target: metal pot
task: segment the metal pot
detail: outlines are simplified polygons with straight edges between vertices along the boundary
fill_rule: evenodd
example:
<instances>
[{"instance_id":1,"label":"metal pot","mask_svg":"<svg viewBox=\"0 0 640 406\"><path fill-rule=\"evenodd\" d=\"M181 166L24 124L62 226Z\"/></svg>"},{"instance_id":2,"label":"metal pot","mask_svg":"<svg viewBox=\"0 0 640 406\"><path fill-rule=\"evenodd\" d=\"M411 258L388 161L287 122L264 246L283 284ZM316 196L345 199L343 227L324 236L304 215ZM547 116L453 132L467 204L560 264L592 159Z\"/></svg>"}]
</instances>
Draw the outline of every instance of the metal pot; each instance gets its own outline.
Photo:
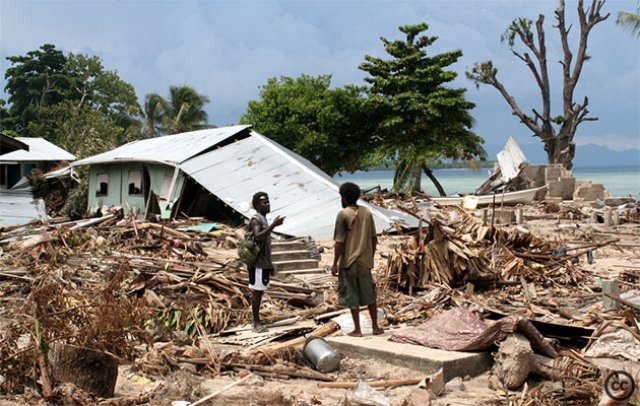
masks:
<instances>
[{"instance_id":1,"label":"metal pot","mask_svg":"<svg viewBox=\"0 0 640 406\"><path fill-rule=\"evenodd\" d=\"M303 349L303 353L306 359L319 371L324 373L331 372L338 370L340 365L340 357L330 345L323 338L312 336L306 337L306 340Z\"/></svg>"}]
</instances>

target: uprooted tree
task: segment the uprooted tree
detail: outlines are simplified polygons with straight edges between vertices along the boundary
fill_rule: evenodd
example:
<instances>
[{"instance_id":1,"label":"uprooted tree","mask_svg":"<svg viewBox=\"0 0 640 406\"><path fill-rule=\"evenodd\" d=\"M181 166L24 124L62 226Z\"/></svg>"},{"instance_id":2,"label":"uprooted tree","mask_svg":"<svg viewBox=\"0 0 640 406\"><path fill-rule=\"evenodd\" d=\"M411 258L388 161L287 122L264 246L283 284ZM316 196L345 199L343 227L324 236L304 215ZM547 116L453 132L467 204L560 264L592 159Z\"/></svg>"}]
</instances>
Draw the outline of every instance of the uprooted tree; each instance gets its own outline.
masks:
<instances>
[{"instance_id":1,"label":"uprooted tree","mask_svg":"<svg viewBox=\"0 0 640 406\"><path fill-rule=\"evenodd\" d=\"M566 169L572 169L575 147L573 139L579 124L586 121L596 121L597 117L590 117L587 109L589 101L586 95L581 103L574 102L574 92L580 77L584 63L589 57L586 52L589 35L594 26L608 18L610 14L600 15L601 10L605 3L605 0L592 0L591 5L585 10L583 0L579 0L577 8L580 29L578 49L575 59L569 45L569 34L572 27L565 24L565 0L560 0L555 15L563 52L563 60L559 61L562 68L562 101L563 111L561 115L553 116L551 106L552 90L550 84L547 62L547 51L544 27L544 15L539 15L533 31L533 21L522 18L515 19L500 39L507 41L513 54L529 68L540 90L542 101L542 111L532 109L532 114L528 115L523 112L514 98L497 78L497 70L490 61L475 64L472 70L466 73L467 77L475 82L478 87L480 83L494 86L505 99L511 108L513 113L534 135L542 140L549 162L562 164ZM517 38L528 50L523 52L516 50L515 45Z\"/></svg>"}]
</instances>

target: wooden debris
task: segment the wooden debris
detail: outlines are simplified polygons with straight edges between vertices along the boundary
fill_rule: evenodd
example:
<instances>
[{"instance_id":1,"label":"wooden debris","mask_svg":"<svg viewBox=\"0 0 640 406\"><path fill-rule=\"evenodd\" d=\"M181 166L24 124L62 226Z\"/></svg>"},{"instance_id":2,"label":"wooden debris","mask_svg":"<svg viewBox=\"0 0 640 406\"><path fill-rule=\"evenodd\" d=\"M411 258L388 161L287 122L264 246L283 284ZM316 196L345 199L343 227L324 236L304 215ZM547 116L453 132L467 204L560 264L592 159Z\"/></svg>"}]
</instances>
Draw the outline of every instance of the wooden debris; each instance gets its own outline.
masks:
<instances>
[{"instance_id":1,"label":"wooden debris","mask_svg":"<svg viewBox=\"0 0 640 406\"><path fill-rule=\"evenodd\" d=\"M419 377L417 378L413 378L393 380L385 380L365 382L369 385L374 388L391 388L395 387L416 385L420 383L425 377ZM355 388L358 382L333 382L329 383L319 383L317 387L323 388L327 388L350 389Z\"/></svg>"}]
</instances>

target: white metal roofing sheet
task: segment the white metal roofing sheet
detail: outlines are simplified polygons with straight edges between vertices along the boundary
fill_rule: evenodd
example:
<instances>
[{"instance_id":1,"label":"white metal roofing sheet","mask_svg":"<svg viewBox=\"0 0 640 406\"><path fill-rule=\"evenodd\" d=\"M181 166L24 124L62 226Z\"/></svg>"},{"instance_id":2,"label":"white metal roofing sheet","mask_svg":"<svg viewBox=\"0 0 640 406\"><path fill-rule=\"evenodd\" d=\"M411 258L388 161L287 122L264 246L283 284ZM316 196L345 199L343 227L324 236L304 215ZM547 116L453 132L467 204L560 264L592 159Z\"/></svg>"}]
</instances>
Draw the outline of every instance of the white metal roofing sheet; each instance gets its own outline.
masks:
<instances>
[{"instance_id":1,"label":"white metal roofing sheet","mask_svg":"<svg viewBox=\"0 0 640 406\"><path fill-rule=\"evenodd\" d=\"M208 129L158 137L130 142L112 150L77 161L73 166L109 163L120 161L148 161L178 164L225 140L251 126L245 125L234 126Z\"/></svg>"},{"instance_id":2,"label":"white metal roofing sheet","mask_svg":"<svg viewBox=\"0 0 640 406\"><path fill-rule=\"evenodd\" d=\"M269 217L273 218L278 215L286 216L284 223L275 230L283 234L298 236L311 236L315 238L332 238L335 216L341 208L338 184L310 162L258 133L252 132L252 136L191 159L181 164L181 169L208 190L244 216L249 217L254 213L251 207L251 198L256 191L266 191L270 196L272 212ZM391 221L404 222L411 226L416 226L418 222L403 213L384 210L360 201L372 210L378 232L392 228Z\"/></svg>"},{"instance_id":3,"label":"white metal roofing sheet","mask_svg":"<svg viewBox=\"0 0 640 406\"><path fill-rule=\"evenodd\" d=\"M0 155L0 162L27 162L50 161L70 161L75 160L75 156L63 149L48 141L43 138L17 137L16 139L29 146L29 150L20 149L6 154Z\"/></svg>"},{"instance_id":4,"label":"white metal roofing sheet","mask_svg":"<svg viewBox=\"0 0 640 406\"><path fill-rule=\"evenodd\" d=\"M516 141L513 137L509 137L509 138L503 149L497 155L498 161L502 175L502 178L506 181L510 180L518 176L521 168L521 164L526 161L526 157Z\"/></svg>"},{"instance_id":5,"label":"white metal roofing sheet","mask_svg":"<svg viewBox=\"0 0 640 406\"><path fill-rule=\"evenodd\" d=\"M46 210L44 207L44 202L40 199L35 202L30 189L12 190L0 189L0 227L5 227L25 224L35 219L43 220L46 219Z\"/></svg>"}]
</instances>

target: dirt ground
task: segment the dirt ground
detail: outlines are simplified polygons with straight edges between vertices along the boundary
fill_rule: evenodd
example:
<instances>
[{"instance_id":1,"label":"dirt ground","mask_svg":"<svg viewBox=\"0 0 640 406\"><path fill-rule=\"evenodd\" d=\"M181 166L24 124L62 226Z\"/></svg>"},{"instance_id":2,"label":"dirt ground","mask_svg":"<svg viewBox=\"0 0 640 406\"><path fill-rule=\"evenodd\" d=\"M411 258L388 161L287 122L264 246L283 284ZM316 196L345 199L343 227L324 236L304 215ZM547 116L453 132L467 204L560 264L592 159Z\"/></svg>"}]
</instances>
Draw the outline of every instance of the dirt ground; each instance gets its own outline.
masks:
<instances>
[{"instance_id":1,"label":"dirt ground","mask_svg":"<svg viewBox=\"0 0 640 406\"><path fill-rule=\"evenodd\" d=\"M155 405L185 405L224 388L219 395L203 404L218 405L347 405L351 389L328 389L318 387L318 381L307 379L271 379L254 375L241 384L226 388L240 378L236 372L228 371L213 378L211 374L178 369L164 376L152 376L136 371L132 364L122 364L119 370L115 396L130 396L156 390L156 396L148 403ZM532 234L547 240L560 242L568 248L578 249L586 244L618 238L617 242L593 250L593 262L589 265L586 254L579 257L577 266L595 279L621 279L620 275L624 270L640 274L640 226L634 221L616 227L606 228L600 223L594 223L589 219L575 220L563 218L554 213L547 213L538 206L525 207L525 225ZM503 391L490 388L488 372L476 377L469 377L450 383L442 394L427 393L426 398L424 390L409 386L377 390L388 399L390 405L422 405L428 397L433 405L510 404ZM337 381L373 381L424 377L429 371L417 371L370 359L348 358L343 353L340 369L334 376ZM406 236L384 235L379 238L379 247L376 254L375 269L378 274L384 272L390 253L406 240ZM42 405L47 404L37 395L28 393L23 395L0 396L0 406L20 404ZM330 268L333 257L333 243L329 240L316 241L322 254L320 266ZM11 310L1 303L8 302L8 292L0 297L0 327L2 331L12 320ZM216 259L228 259L236 257L233 249L216 247ZM636 286L632 284L625 284L623 290ZM529 382L535 386L538 382L532 377ZM269 307L268 298L264 306Z\"/></svg>"}]
</instances>

